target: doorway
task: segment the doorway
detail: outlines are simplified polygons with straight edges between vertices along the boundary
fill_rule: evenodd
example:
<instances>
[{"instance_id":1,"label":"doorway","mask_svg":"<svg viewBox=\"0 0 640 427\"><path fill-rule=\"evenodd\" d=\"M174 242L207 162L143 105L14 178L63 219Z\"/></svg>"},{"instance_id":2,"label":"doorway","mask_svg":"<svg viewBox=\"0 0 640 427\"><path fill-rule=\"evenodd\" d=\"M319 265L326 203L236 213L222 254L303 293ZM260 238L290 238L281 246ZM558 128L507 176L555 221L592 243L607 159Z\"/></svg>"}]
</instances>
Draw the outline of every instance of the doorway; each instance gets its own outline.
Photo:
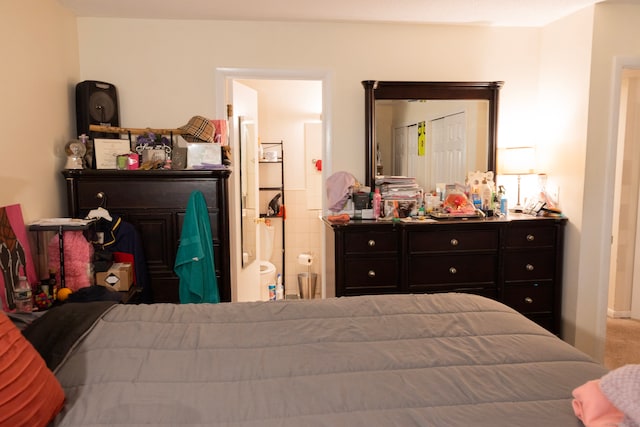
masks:
<instances>
[{"instance_id":1,"label":"doorway","mask_svg":"<svg viewBox=\"0 0 640 427\"><path fill-rule=\"evenodd\" d=\"M620 81L619 112L614 201L614 209L612 225L612 237L607 316L613 318L640 318L640 206L638 202L640 194L640 136L640 69L622 68Z\"/></svg>"},{"instance_id":2,"label":"doorway","mask_svg":"<svg viewBox=\"0 0 640 427\"><path fill-rule=\"evenodd\" d=\"M218 111L225 112L230 95L227 89L230 82L239 82L254 89L258 94L258 109L257 132L261 142L282 141L284 174L283 197L286 202L284 209L285 221L280 224L276 220L274 225L278 227L271 261L283 275L286 295L297 294L297 274L302 272L296 261L300 252L312 252L314 256L313 273L318 274L319 296L326 296L324 282L324 231L320 218L324 203L323 190L324 176L330 168L328 128L330 124L328 95L330 91L328 74L322 71L253 70L249 69L218 69L216 73L218 93L225 95L218 96ZM243 292L243 286L260 286L260 262L254 262L242 268L242 254L238 238L242 214L238 197L238 174L232 174L229 191L230 197L231 253L232 301L246 300L242 295L256 295L256 292ZM309 93L300 95L301 87L315 87L316 106L309 108ZM316 149L309 149L310 143L305 142L309 129L317 129ZM230 143L232 156L235 149L233 124L230 118ZM316 177L317 184L307 185L310 175ZM296 122L296 130L292 133L291 119ZM289 117L289 124L283 124L284 117ZM256 245L260 246L258 233Z\"/></svg>"}]
</instances>

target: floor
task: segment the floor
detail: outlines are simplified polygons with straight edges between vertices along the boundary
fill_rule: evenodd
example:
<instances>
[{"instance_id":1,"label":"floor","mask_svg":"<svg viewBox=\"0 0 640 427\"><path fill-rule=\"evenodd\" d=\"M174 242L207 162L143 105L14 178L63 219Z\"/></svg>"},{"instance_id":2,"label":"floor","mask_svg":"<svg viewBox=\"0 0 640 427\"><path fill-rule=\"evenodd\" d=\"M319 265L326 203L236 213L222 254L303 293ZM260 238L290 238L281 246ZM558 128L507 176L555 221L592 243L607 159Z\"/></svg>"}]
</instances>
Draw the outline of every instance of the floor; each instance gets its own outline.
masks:
<instances>
[{"instance_id":1,"label":"floor","mask_svg":"<svg viewBox=\"0 0 640 427\"><path fill-rule=\"evenodd\" d=\"M640 320L630 319L619 319L607 318L607 332L605 346L604 366L609 369L614 369L627 364L640 364Z\"/></svg>"}]
</instances>

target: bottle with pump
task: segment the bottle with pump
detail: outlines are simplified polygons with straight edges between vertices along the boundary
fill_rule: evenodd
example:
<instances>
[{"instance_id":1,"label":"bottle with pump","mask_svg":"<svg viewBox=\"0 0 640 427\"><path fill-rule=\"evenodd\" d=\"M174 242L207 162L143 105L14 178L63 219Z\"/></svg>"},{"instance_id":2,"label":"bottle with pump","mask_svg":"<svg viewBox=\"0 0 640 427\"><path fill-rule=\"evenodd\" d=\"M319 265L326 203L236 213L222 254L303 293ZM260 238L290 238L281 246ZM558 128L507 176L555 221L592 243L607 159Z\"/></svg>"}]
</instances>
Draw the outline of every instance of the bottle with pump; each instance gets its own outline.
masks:
<instances>
[{"instance_id":1,"label":"bottle with pump","mask_svg":"<svg viewBox=\"0 0 640 427\"><path fill-rule=\"evenodd\" d=\"M374 218L376 219L380 217L381 213L381 196L379 188L375 188L373 196L373 210Z\"/></svg>"}]
</instances>

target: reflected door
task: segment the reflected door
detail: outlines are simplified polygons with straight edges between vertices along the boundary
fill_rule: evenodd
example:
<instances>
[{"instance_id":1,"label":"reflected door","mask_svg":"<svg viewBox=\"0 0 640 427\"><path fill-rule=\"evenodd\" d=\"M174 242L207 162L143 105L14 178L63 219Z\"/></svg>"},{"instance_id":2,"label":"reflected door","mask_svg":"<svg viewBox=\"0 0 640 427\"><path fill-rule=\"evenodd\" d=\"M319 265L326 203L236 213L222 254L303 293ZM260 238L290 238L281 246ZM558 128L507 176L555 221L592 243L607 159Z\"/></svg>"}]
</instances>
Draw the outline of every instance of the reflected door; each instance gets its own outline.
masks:
<instances>
[{"instance_id":1,"label":"reflected door","mask_svg":"<svg viewBox=\"0 0 640 427\"><path fill-rule=\"evenodd\" d=\"M438 183L464 183L467 174L466 157L466 125L465 112L459 113L431 121L432 148L431 163L432 176L431 174L431 185Z\"/></svg>"}]
</instances>

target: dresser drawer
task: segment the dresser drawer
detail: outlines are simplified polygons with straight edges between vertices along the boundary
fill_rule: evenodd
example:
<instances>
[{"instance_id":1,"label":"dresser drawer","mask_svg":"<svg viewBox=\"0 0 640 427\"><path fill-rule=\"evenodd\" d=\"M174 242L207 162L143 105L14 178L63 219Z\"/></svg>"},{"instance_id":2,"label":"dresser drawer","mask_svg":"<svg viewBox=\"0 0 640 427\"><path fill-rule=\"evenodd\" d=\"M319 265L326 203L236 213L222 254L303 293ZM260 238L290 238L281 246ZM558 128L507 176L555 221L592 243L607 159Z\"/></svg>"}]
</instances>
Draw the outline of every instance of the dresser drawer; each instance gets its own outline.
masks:
<instances>
[{"instance_id":1,"label":"dresser drawer","mask_svg":"<svg viewBox=\"0 0 640 427\"><path fill-rule=\"evenodd\" d=\"M376 288L385 287L397 289L400 280L399 273L399 267L397 258L393 257L368 257L366 258L350 258L345 261L345 269L344 274L345 284L345 288Z\"/></svg>"},{"instance_id":2,"label":"dresser drawer","mask_svg":"<svg viewBox=\"0 0 640 427\"><path fill-rule=\"evenodd\" d=\"M454 256L447 254L441 255L417 256L412 256L409 261L408 270L408 283L409 287L420 285L428 286L433 285L452 284L493 283L497 282L497 255L491 254L461 254Z\"/></svg>"},{"instance_id":3,"label":"dresser drawer","mask_svg":"<svg viewBox=\"0 0 640 427\"><path fill-rule=\"evenodd\" d=\"M517 225L508 227L506 241L506 246L512 248L534 248L555 246L556 238L556 228L547 226L532 226Z\"/></svg>"},{"instance_id":4,"label":"dresser drawer","mask_svg":"<svg viewBox=\"0 0 640 427\"><path fill-rule=\"evenodd\" d=\"M522 313L529 313L552 312L553 308L553 292L554 288L552 280L544 282L534 282L518 285L511 285L505 286L504 295L504 303L509 306Z\"/></svg>"},{"instance_id":5,"label":"dresser drawer","mask_svg":"<svg viewBox=\"0 0 640 427\"><path fill-rule=\"evenodd\" d=\"M208 208L216 208L220 196L216 185L211 179L207 180L200 179L167 181L165 186L142 179L114 180L92 180L78 181L77 186L78 203L80 210L85 211L95 208L100 201L96 196L101 193L104 197L104 202L107 209L117 213L120 209L155 209L153 208L186 210L190 195L194 191L202 191Z\"/></svg>"},{"instance_id":6,"label":"dresser drawer","mask_svg":"<svg viewBox=\"0 0 640 427\"><path fill-rule=\"evenodd\" d=\"M555 258L555 252L552 250L541 250L537 251L532 251L510 252L504 255L504 273L505 281L533 280L544 279L552 279L555 274L556 265Z\"/></svg>"},{"instance_id":7,"label":"dresser drawer","mask_svg":"<svg viewBox=\"0 0 640 427\"><path fill-rule=\"evenodd\" d=\"M362 255L366 254L393 253L397 253L399 249L398 246L398 232L392 231L364 231L359 233L353 232L345 233L344 239L345 249L345 254L358 254Z\"/></svg>"},{"instance_id":8,"label":"dresser drawer","mask_svg":"<svg viewBox=\"0 0 640 427\"><path fill-rule=\"evenodd\" d=\"M440 252L445 251L449 252L487 250L497 251L499 239L499 230L490 229L486 230L441 230L425 232L408 232L408 249L410 253L419 252Z\"/></svg>"}]
</instances>

